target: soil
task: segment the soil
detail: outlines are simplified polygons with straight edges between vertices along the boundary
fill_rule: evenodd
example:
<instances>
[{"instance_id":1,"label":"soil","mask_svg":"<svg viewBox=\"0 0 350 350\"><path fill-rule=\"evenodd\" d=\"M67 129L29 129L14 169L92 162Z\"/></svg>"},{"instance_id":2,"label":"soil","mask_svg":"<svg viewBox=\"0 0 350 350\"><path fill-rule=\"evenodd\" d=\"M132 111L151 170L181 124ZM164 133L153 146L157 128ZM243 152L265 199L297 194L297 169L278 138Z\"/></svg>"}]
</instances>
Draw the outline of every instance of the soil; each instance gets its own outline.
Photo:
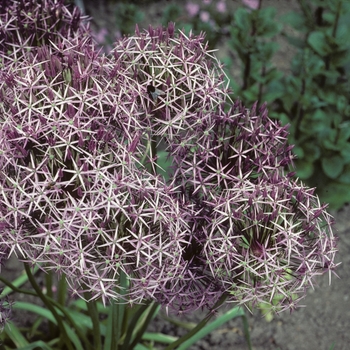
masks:
<instances>
[{"instance_id":1,"label":"soil","mask_svg":"<svg viewBox=\"0 0 350 350\"><path fill-rule=\"evenodd\" d=\"M253 316L247 313L252 344L254 350L345 350L350 349L350 271L345 268L350 265L350 206L346 206L340 211L333 214L336 220L335 230L339 238L337 261L342 262L337 271L340 278L332 277L332 285L328 285L328 275L320 276L314 290L310 290L303 302L306 307L299 308L291 314L285 313L274 317L271 322L267 322L260 312L256 311ZM243 333L242 319L234 319L213 332L192 346L189 350L213 350L227 349L244 350L248 349ZM112 28L114 15L111 3L95 2L91 1L84 1L88 12L94 14L94 24L95 28L106 26ZM159 13L170 1L160 1L150 4L143 1L142 5L148 14L145 18L156 27ZM151 330L167 334L181 336L184 332L159 317L151 325ZM282 0L264 0L264 6L275 6L279 15L298 8L296 1ZM289 59L292 54L283 40L279 39L282 48L276 57L276 64L287 70ZM18 276L20 266L13 257L2 271L6 277L12 276ZM201 312L196 312L181 319L193 322L198 322L204 317L205 313ZM15 324L20 321L22 325L31 320L24 315L14 314L14 320ZM239 5L240 1L234 1L231 5L233 9ZM228 309L227 307L219 310L219 315Z\"/></svg>"}]
</instances>

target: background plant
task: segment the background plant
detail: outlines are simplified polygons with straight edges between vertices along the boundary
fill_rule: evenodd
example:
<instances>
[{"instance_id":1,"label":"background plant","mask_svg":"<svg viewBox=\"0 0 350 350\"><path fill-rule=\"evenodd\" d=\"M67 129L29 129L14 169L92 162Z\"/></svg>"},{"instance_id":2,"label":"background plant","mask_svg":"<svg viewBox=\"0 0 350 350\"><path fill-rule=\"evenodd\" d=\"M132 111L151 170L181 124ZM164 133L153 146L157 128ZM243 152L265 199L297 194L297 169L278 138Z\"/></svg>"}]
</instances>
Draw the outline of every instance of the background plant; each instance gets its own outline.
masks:
<instances>
[{"instance_id":1,"label":"background plant","mask_svg":"<svg viewBox=\"0 0 350 350\"><path fill-rule=\"evenodd\" d=\"M349 43L346 36L349 31L350 8L348 2L340 0L328 3L317 1L308 2L300 1L301 14L291 14L286 17L286 22L298 29L302 35L297 38L288 38L291 43L299 49L292 62L292 74L283 78L276 87L281 91L281 95L277 98L274 110L277 116L286 120L292 125L290 140L296 145L295 152L298 156L296 164L299 169L298 175L307 181L312 186L317 186L321 198L330 203L333 208L339 208L350 199L349 162L349 102L350 98L349 81Z\"/></svg>"},{"instance_id":2,"label":"background plant","mask_svg":"<svg viewBox=\"0 0 350 350\"><path fill-rule=\"evenodd\" d=\"M297 175L311 186L315 186L323 201L329 202L332 208L338 209L349 201L349 183L348 179L349 165L348 155L349 145L348 125L349 113L348 109L349 99L349 44L347 40L349 17L349 3L340 0L332 2L299 0L300 12L286 15L281 22L291 25L299 33L294 38L283 33L281 24L275 19L275 9L266 7L253 10L246 8L240 8L235 11L231 25L230 36L228 42L232 50L232 56L225 60L229 69L236 68L238 59L240 70L239 80L231 79L233 91L247 104L257 100L261 103L267 101L271 107L271 116L291 125L289 141L295 146ZM283 73L274 66L271 61L278 48L274 38L281 33L287 38L289 43L298 49L291 63L291 74Z\"/></svg>"}]
</instances>

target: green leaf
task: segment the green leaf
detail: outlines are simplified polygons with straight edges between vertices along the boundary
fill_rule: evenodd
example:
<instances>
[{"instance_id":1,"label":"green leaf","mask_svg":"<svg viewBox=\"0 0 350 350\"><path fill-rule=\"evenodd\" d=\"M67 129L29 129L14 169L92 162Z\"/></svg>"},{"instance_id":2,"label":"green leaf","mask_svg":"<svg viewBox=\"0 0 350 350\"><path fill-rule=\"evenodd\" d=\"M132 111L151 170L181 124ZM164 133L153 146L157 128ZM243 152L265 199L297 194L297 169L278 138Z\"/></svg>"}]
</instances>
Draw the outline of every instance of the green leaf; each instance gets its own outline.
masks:
<instances>
[{"instance_id":1,"label":"green leaf","mask_svg":"<svg viewBox=\"0 0 350 350\"><path fill-rule=\"evenodd\" d=\"M345 108L344 115L346 117L350 117L350 105L349 105Z\"/></svg>"},{"instance_id":2,"label":"green leaf","mask_svg":"<svg viewBox=\"0 0 350 350\"><path fill-rule=\"evenodd\" d=\"M339 113L343 113L345 109L348 104L347 99L344 95L339 95L336 101L336 103L337 109Z\"/></svg>"},{"instance_id":3,"label":"green leaf","mask_svg":"<svg viewBox=\"0 0 350 350\"><path fill-rule=\"evenodd\" d=\"M339 210L346 202L350 202L350 185L336 182L330 182L325 186L318 188L317 192L319 196L324 202L329 203L331 210Z\"/></svg>"},{"instance_id":4,"label":"green leaf","mask_svg":"<svg viewBox=\"0 0 350 350\"><path fill-rule=\"evenodd\" d=\"M25 283L28 281L28 277L26 273L25 275L25 271L22 271L21 275L15 280L11 282L14 286L19 288L20 287ZM4 298L4 297L12 292L12 290L10 287L6 286L3 290L0 296L0 299ZM39 267L38 265L35 265L33 269L33 274L34 274L38 271Z\"/></svg>"},{"instance_id":5,"label":"green leaf","mask_svg":"<svg viewBox=\"0 0 350 350\"><path fill-rule=\"evenodd\" d=\"M282 25L275 21L274 19L276 15L276 9L273 7L267 7L257 11L258 18L257 21L258 22L257 31L257 35L259 36L268 37L272 37L280 33L281 29L282 29Z\"/></svg>"},{"instance_id":6,"label":"green leaf","mask_svg":"<svg viewBox=\"0 0 350 350\"><path fill-rule=\"evenodd\" d=\"M332 53L330 63L331 61L331 65L335 67L339 67L341 70L345 64L346 65L349 61L349 51L348 49Z\"/></svg>"},{"instance_id":7,"label":"green leaf","mask_svg":"<svg viewBox=\"0 0 350 350\"><path fill-rule=\"evenodd\" d=\"M330 48L329 47L326 42L325 34L323 32L319 31L313 31L309 36L307 40L307 41L312 48L321 56L325 56L331 52Z\"/></svg>"},{"instance_id":8,"label":"green leaf","mask_svg":"<svg viewBox=\"0 0 350 350\"><path fill-rule=\"evenodd\" d=\"M149 308L148 306L140 319L141 320L135 320L135 323L136 327L134 327L133 341L127 349L133 349L134 346L139 343L148 326L151 321L159 311L160 307L160 305L158 305L154 302L153 302L149 304Z\"/></svg>"},{"instance_id":9,"label":"green leaf","mask_svg":"<svg viewBox=\"0 0 350 350\"><path fill-rule=\"evenodd\" d=\"M5 328L4 331L8 337L12 340L16 347L16 348L20 348L28 345L29 343L23 336L19 329L10 321L9 321L5 324Z\"/></svg>"},{"instance_id":10,"label":"green leaf","mask_svg":"<svg viewBox=\"0 0 350 350\"><path fill-rule=\"evenodd\" d=\"M53 348L47 345L45 342L41 341L37 341L35 342L30 344L24 347L19 348L16 350L38 350L38 348L45 350L53 350Z\"/></svg>"},{"instance_id":11,"label":"green leaf","mask_svg":"<svg viewBox=\"0 0 350 350\"><path fill-rule=\"evenodd\" d=\"M314 168L313 163L304 160L300 160L298 158L295 162L297 175L301 180L305 180L311 177L314 171Z\"/></svg>"},{"instance_id":12,"label":"green leaf","mask_svg":"<svg viewBox=\"0 0 350 350\"><path fill-rule=\"evenodd\" d=\"M277 112L271 111L270 116L274 119L278 119L281 123L284 126L288 124L289 124L289 132L291 129L290 122L291 124L291 122L287 114L283 113L279 113ZM293 151L294 153L294 148Z\"/></svg>"},{"instance_id":13,"label":"green leaf","mask_svg":"<svg viewBox=\"0 0 350 350\"><path fill-rule=\"evenodd\" d=\"M216 319L212 322L208 324L200 330L190 338L179 346L176 350L185 350L190 348L190 346L197 342L199 340L203 338L214 330L216 329L230 320L237 317L245 315L243 309L240 307L235 307L230 310Z\"/></svg>"},{"instance_id":14,"label":"green leaf","mask_svg":"<svg viewBox=\"0 0 350 350\"><path fill-rule=\"evenodd\" d=\"M299 49L304 49L306 44L305 45L305 40L301 38L290 36L285 34L284 36L287 38L288 43L295 47Z\"/></svg>"},{"instance_id":15,"label":"green leaf","mask_svg":"<svg viewBox=\"0 0 350 350\"><path fill-rule=\"evenodd\" d=\"M341 145L335 143L334 140L330 139L326 139L324 138L323 140L321 139L322 144L326 150L336 151L340 151L342 147Z\"/></svg>"},{"instance_id":16,"label":"green leaf","mask_svg":"<svg viewBox=\"0 0 350 350\"><path fill-rule=\"evenodd\" d=\"M40 306L36 305L26 302L21 302L17 301L13 306L14 309L21 310L25 310L31 312L32 312L40 316L44 317L55 324L57 325L56 320L50 311ZM77 350L84 350L84 349L78 337L75 332L71 329L65 321L63 321L63 324L68 335L71 341L75 346ZM61 314L60 310L56 311L60 314Z\"/></svg>"},{"instance_id":17,"label":"green leaf","mask_svg":"<svg viewBox=\"0 0 350 350\"><path fill-rule=\"evenodd\" d=\"M337 179L340 183L350 185L350 165L346 165L344 168L343 172L341 174Z\"/></svg>"},{"instance_id":18,"label":"green leaf","mask_svg":"<svg viewBox=\"0 0 350 350\"><path fill-rule=\"evenodd\" d=\"M303 159L305 155L304 150L304 148L299 146L295 146L293 149L293 153L299 158L297 159Z\"/></svg>"},{"instance_id":19,"label":"green leaf","mask_svg":"<svg viewBox=\"0 0 350 350\"><path fill-rule=\"evenodd\" d=\"M141 344L137 344L134 349L137 350L149 350L149 347L147 347Z\"/></svg>"},{"instance_id":20,"label":"green leaf","mask_svg":"<svg viewBox=\"0 0 350 350\"><path fill-rule=\"evenodd\" d=\"M294 11L281 16L281 22L289 25L301 32L301 31L306 30L305 23L305 17L298 12L294 12Z\"/></svg>"},{"instance_id":21,"label":"green leaf","mask_svg":"<svg viewBox=\"0 0 350 350\"><path fill-rule=\"evenodd\" d=\"M160 343L170 344L178 339L178 337L176 337L168 335L161 333L153 333L147 332L143 334L142 339Z\"/></svg>"},{"instance_id":22,"label":"green leaf","mask_svg":"<svg viewBox=\"0 0 350 350\"><path fill-rule=\"evenodd\" d=\"M251 19L248 12L245 8L241 7L237 9L234 14L234 21L233 26L236 26L241 30L246 33L249 33L249 30L251 26Z\"/></svg>"},{"instance_id":23,"label":"green leaf","mask_svg":"<svg viewBox=\"0 0 350 350\"><path fill-rule=\"evenodd\" d=\"M300 124L300 130L302 130L305 134L312 135L322 132L327 132L328 129L330 124L329 117L327 113L321 109L316 109L313 113L307 114L305 114Z\"/></svg>"},{"instance_id":24,"label":"green leaf","mask_svg":"<svg viewBox=\"0 0 350 350\"><path fill-rule=\"evenodd\" d=\"M305 159L307 159L307 161L311 162L311 163L320 158L321 154L321 150L319 146L315 143L308 142L303 145L304 155L305 153Z\"/></svg>"},{"instance_id":25,"label":"green leaf","mask_svg":"<svg viewBox=\"0 0 350 350\"><path fill-rule=\"evenodd\" d=\"M340 153L343 159L345 164L346 164L350 163L350 143L348 143L344 144L341 148Z\"/></svg>"},{"instance_id":26,"label":"green leaf","mask_svg":"<svg viewBox=\"0 0 350 350\"><path fill-rule=\"evenodd\" d=\"M256 84L251 86L243 91L242 92L242 100L246 102L245 103L257 101L259 92L258 89L258 85Z\"/></svg>"},{"instance_id":27,"label":"green leaf","mask_svg":"<svg viewBox=\"0 0 350 350\"><path fill-rule=\"evenodd\" d=\"M335 156L327 157L323 157L321 161L322 163L322 168L324 172L329 178L334 179L338 177L342 172L344 167L344 162L342 157L338 155L333 155Z\"/></svg>"}]
</instances>

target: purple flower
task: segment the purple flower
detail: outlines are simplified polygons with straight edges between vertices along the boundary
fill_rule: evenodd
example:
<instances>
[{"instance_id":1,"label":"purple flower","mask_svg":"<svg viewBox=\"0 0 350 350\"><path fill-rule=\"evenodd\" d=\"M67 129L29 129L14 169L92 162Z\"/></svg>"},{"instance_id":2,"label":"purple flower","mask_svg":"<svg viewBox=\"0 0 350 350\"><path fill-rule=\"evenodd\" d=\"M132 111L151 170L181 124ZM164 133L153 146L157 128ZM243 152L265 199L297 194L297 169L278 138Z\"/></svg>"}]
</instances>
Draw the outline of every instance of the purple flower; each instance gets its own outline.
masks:
<instances>
[{"instance_id":1,"label":"purple flower","mask_svg":"<svg viewBox=\"0 0 350 350\"><path fill-rule=\"evenodd\" d=\"M228 90L226 77L222 67L216 59L208 50L202 34L198 36L191 35L188 37L180 31L175 36L174 26L170 23L167 29L150 27L148 31L141 33L137 28L134 36L124 38L119 41L112 52L114 58L110 67L110 78L116 82L116 90L124 88L125 98L130 97L131 101L127 110L118 109L119 116L123 117L126 114L133 114L138 123L133 126L136 130L151 130L154 135L170 144L180 139L191 141L190 134L195 126L199 125L203 121L198 118L198 110L202 110L204 115L229 99L227 95ZM162 93L155 99L147 94L150 86Z\"/></svg>"},{"instance_id":2,"label":"purple flower","mask_svg":"<svg viewBox=\"0 0 350 350\"><path fill-rule=\"evenodd\" d=\"M77 37L38 47L35 53L29 53L16 63L10 61L2 70L0 88L3 100L0 135L2 171L0 175L1 196L2 236L7 250L30 262L44 264L44 268L65 275L74 294L81 296L84 291L91 291L93 298L121 298L115 287L122 271L131 281L130 292L125 298L132 303L151 298L161 300L161 293L188 274L188 262L184 257L190 235L187 220L187 206L181 206L177 190L157 175L157 160L150 145L154 136L167 142L191 132L193 123L197 121L197 109L212 110L226 99L223 70L212 63L212 59L202 43L203 37L174 36L174 27L170 24L167 30L150 28L148 32L121 40L114 49L112 60L98 55L90 39ZM168 89L166 95L155 101L147 95L147 87L150 83Z\"/></svg>"},{"instance_id":3,"label":"purple flower","mask_svg":"<svg viewBox=\"0 0 350 350\"><path fill-rule=\"evenodd\" d=\"M200 19L204 22L209 22L210 18L210 13L206 11L201 11L200 14Z\"/></svg>"},{"instance_id":4,"label":"purple flower","mask_svg":"<svg viewBox=\"0 0 350 350\"><path fill-rule=\"evenodd\" d=\"M223 190L238 186L248 180L255 183L263 180L271 182L283 177L283 168L292 164L293 156L291 151L292 147L287 145L287 127L281 127L279 123L268 118L266 105L262 106L257 113L255 104L250 110L244 108L237 100L227 112L220 108L212 113L207 113L204 117L200 111L197 119L202 121L192 132L191 138L192 144L185 147L173 143L170 151L174 158L174 177L183 188L189 200L195 196L207 200L218 194Z\"/></svg>"},{"instance_id":5,"label":"purple flower","mask_svg":"<svg viewBox=\"0 0 350 350\"><path fill-rule=\"evenodd\" d=\"M189 16L192 17L194 17L199 13L200 7L199 5L191 2L187 2L185 7Z\"/></svg>"},{"instance_id":6,"label":"purple flower","mask_svg":"<svg viewBox=\"0 0 350 350\"><path fill-rule=\"evenodd\" d=\"M336 240L331 229L332 218L319 203L312 190L290 180L284 179L277 183L271 184L264 182L256 184L246 181L239 186L225 190L208 204L212 209L209 222L205 229L206 236L203 242L203 259L213 275L229 295L229 300L252 308L258 303L270 304L275 312L295 308L299 300L305 296L305 290L313 285L313 278L325 270L330 271L335 269Z\"/></svg>"},{"instance_id":7,"label":"purple flower","mask_svg":"<svg viewBox=\"0 0 350 350\"><path fill-rule=\"evenodd\" d=\"M242 0L242 2L243 4L251 9L255 10L259 8L260 0Z\"/></svg>"},{"instance_id":8,"label":"purple flower","mask_svg":"<svg viewBox=\"0 0 350 350\"><path fill-rule=\"evenodd\" d=\"M89 30L85 23L88 17L80 15L80 9L71 5L64 5L62 0L57 1L45 0L39 2L35 1L9 1L3 0L0 6L0 53L3 63L12 62L16 63L29 51L33 51L35 48L53 43L60 43L62 38L69 39L77 36L81 38L85 37L89 35Z\"/></svg>"},{"instance_id":9,"label":"purple flower","mask_svg":"<svg viewBox=\"0 0 350 350\"><path fill-rule=\"evenodd\" d=\"M223 69L204 43L204 35L186 35L169 24L167 28L151 28L141 33L137 26L134 36L120 38L109 56L98 54L90 34L80 27L78 14L71 18L62 4L48 2L44 12L35 7L32 16L55 12L52 37L48 21L35 28L36 19L23 18L19 9L13 20L1 8L4 38L0 52L4 60L0 72L0 225L2 252L8 256L13 253L32 264L41 263L43 269L66 275L72 293L81 297L87 290L94 298L126 300L131 304L154 298L165 307L185 312L201 307L211 307L225 293L230 301L251 306L258 302L271 303L274 297L280 298L275 311L296 307L295 295L302 297L315 275L334 268L335 241L331 228L331 219L312 191L290 179L292 174L285 174L284 169L292 164L291 147L287 145L287 129L268 118L266 107L245 109L239 101L231 103ZM159 161L160 152L166 153L171 167L165 170L171 178L166 182ZM130 290L123 297L117 289L122 272L130 282ZM19 34L23 25L29 30ZM13 48L7 56L4 51Z\"/></svg>"},{"instance_id":10,"label":"purple flower","mask_svg":"<svg viewBox=\"0 0 350 350\"><path fill-rule=\"evenodd\" d=\"M219 13L225 13L227 10L226 0L221 0L216 4L216 8Z\"/></svg>"}]
</instances>

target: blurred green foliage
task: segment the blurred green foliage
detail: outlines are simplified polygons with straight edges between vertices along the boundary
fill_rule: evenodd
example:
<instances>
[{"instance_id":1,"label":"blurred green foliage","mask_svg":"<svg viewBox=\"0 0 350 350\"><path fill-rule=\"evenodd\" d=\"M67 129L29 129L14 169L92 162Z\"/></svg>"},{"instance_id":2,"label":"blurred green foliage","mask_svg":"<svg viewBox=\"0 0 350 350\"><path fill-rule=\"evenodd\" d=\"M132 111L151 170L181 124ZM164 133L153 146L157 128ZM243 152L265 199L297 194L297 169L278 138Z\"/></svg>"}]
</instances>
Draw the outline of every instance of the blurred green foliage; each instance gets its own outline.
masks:
<instances>
[{"instance_id":1,"label":"blurred green foliage","mask_svg":"<svg viewBox=\"0 0 350 350\"><path fill-rule=\"evenodd\" d=\"M135 28L135 24L143 21L144 15L139 9L137 5L130 3L121 2L117 4L116 11L116 24L118 28L123 35L133 33Z\"/></svg>"},{"instance_id":2,"label":"blurred green foliage","mask_svg":"<svg viewBox=\"0 0 350 350\"><path fill-rule=\"evenodd\" d=\"M322 201L330 203L332 209L339 209L350 200L350 88L349 80L350 72L350 2L343 0L298 0L299 7L297 12L291 12L277 19L275 7L263 7L263 0L260 0L259 9L253 10L242 5L234 10L223 11L218 6L218 1L193 3L189 1L181 6L177 3L170 3L163 8L161 22L164 26L170 21L176 22L176 26L188 32L192 30L196 34L204 30L210 47L224 49L225 56L222 60L231 79L231 87L234 93L231 97L241 99L247 107L257 100L261 104L266 101L270 107L270 116L290 125L290 143L295 145L297 176L311 186L316 187ZM134 25L142 13L142 8L128 3L121 3L127 10L118 10L118 25L120 29L133 31ZM280 48L277 39L287 41L286 57L283 57L284 70L274 63ZM286 27L294 28L294 36L287 34ZM287 63L290 69L284 69Z\"/></svg>"}]
</instances>

